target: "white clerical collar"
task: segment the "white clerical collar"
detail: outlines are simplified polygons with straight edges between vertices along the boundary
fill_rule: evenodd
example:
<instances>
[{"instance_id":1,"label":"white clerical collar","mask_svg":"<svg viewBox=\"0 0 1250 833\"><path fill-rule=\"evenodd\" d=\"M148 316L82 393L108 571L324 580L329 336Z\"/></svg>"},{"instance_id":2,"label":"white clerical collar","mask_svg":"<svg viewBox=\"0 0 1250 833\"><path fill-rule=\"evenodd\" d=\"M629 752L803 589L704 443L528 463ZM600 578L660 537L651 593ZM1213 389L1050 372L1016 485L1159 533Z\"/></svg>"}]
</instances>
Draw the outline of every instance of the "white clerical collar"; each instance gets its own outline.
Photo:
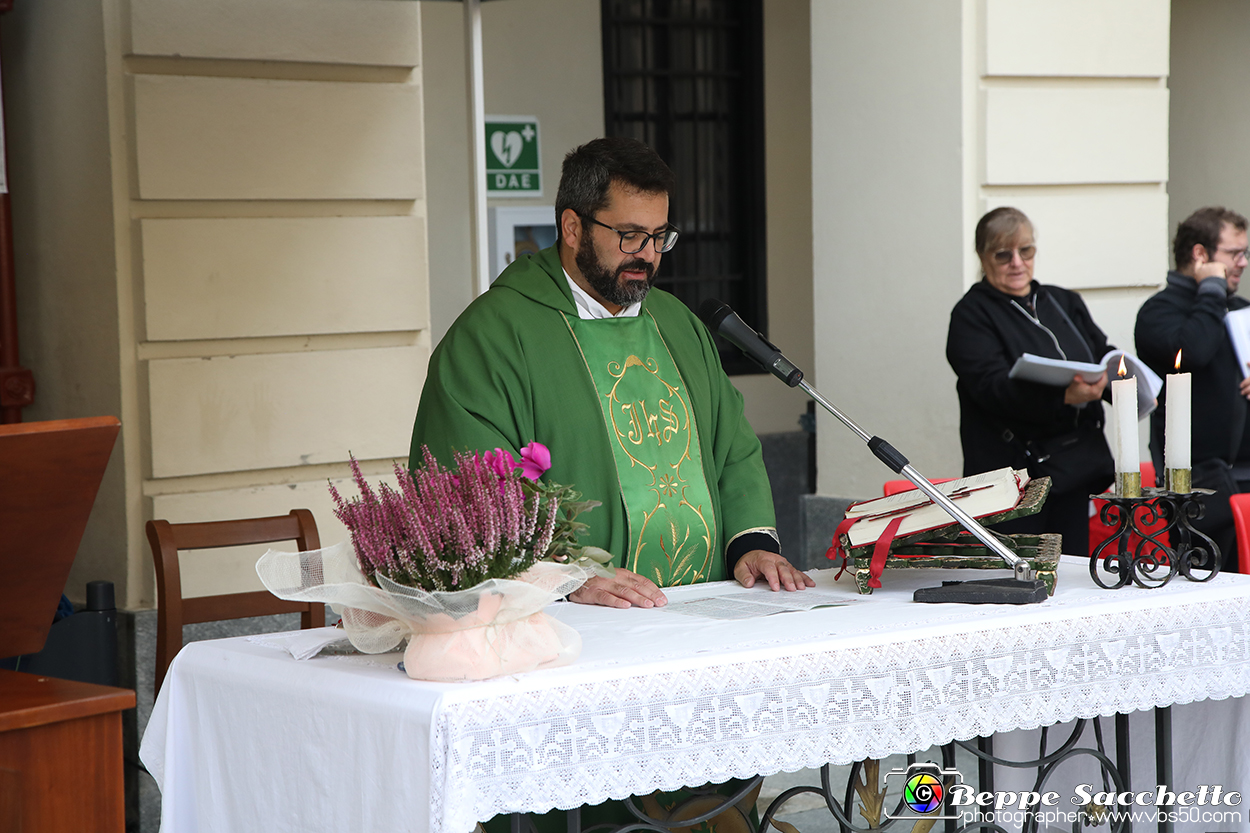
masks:
<instances>
[{"instance_id":1,"label":"white clerical collar","mask_svg":"<svg viewBox=\"0 0 1250 833\"><path fill-rule=\"evenodd\" d=\"M569 275L566 270L562 270L571 289L580 319L585 320L591 320L611 318L636 317L640 314L641 306L641 301L635 302L625 307L618 313L614 315L578 285Z\"/></svg>"}]
</instances>

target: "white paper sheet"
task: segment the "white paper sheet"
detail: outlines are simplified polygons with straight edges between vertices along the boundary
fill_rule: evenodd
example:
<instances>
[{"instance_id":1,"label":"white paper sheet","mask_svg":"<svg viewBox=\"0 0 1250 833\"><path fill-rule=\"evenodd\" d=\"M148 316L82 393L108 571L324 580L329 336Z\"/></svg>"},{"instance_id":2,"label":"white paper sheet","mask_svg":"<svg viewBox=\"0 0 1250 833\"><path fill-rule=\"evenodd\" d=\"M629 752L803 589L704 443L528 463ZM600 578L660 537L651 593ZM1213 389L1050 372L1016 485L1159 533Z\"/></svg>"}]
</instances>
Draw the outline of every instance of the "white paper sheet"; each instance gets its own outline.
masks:
<instances>
[{"instance_id":1,"label":"white paper sheet","mask_svg":"<svg viewBox=\"0 0 1250 833\"><path fill-rule=\"evenodd\" d=\"M808 588L800 591L763 593L754 590L670 603L662 609L668 612L719 620L734 620L747 619L787 612L806 611L821 607L839 607L862 603L862 599L848 598L843 592Z\"/></svg>"}]
</instances>

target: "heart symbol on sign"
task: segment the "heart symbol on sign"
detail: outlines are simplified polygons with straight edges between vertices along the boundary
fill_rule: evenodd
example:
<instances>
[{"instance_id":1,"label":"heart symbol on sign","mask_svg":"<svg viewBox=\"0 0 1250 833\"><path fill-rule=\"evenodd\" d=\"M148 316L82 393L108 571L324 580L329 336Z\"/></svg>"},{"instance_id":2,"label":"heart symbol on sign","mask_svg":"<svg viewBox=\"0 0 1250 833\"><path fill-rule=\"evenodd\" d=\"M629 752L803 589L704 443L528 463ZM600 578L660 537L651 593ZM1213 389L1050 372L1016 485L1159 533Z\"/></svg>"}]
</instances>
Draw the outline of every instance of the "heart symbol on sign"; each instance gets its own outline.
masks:
<instances>
[{"instance_id":1,"label":"heart symbol on sign","mask_svg":"<svg viewBox=\"0 0 1250 833\"><path fill-rule=\"evenodd\" d=\"M511 131L506 134L502 131L495 131L490 138L490 145L493 153L505 167L511 167L518 159L523 149L523 139L519 132Z\"/></svg>"}]
</instances>

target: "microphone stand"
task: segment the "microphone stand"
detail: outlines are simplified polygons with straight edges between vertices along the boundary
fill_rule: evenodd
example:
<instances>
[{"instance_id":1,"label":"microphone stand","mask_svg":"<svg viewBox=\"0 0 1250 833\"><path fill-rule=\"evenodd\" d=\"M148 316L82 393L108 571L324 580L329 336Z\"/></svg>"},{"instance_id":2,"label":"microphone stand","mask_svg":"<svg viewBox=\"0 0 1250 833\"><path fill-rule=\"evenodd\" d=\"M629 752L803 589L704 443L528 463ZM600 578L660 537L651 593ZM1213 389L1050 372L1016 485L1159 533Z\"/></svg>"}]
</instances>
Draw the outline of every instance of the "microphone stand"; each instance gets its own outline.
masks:
<instances>
[{"instance_id":1,"label":"microphone stand","mask_svg":"<svg viewBox=\"0 0 1250 833\"><path fill-rule=\"evenodd\" d=\"M911 465L907 458L884 439L870 435L803 379L803 373L774 346L747 324L726 305L714 300L704 302L699 314L713 332L718 332L753 360L791 387L799 387L865 442L874 455L892 470L903 476L1003 561L1013 572L1015 578L945 583L939 588L926 588L916 591L915 600L930 602L1011 603L1015 604L1039 602L1048 596L1043 582L1037 578L1028 562L1007 547L992 533L952 501Z\"/></svg>"}]
</instances>

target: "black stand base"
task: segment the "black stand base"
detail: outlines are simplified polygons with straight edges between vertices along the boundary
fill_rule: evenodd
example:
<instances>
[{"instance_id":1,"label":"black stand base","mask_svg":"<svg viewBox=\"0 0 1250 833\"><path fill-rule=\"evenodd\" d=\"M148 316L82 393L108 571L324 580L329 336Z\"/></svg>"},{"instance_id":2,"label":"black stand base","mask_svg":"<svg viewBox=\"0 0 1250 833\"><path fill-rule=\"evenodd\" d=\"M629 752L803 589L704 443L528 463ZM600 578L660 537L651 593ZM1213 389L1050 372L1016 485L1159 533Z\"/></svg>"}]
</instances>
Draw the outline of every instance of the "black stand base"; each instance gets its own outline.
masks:
<instances>
[{"instance_id":1,"label":"black stand base","mask_svg":"<svg viewBox=\"0 0 1250 833\"><path fill-rule=\"evenodd\" d=\"M1012 578L998 578L972 581L945 581L940 587L922 588L915 591L913 598L915 602L932 603L997 604L1029 604L1043 602L1048 596L1047 587L1041 579L1023 581Z\"/></svg>"}]
</instances>

